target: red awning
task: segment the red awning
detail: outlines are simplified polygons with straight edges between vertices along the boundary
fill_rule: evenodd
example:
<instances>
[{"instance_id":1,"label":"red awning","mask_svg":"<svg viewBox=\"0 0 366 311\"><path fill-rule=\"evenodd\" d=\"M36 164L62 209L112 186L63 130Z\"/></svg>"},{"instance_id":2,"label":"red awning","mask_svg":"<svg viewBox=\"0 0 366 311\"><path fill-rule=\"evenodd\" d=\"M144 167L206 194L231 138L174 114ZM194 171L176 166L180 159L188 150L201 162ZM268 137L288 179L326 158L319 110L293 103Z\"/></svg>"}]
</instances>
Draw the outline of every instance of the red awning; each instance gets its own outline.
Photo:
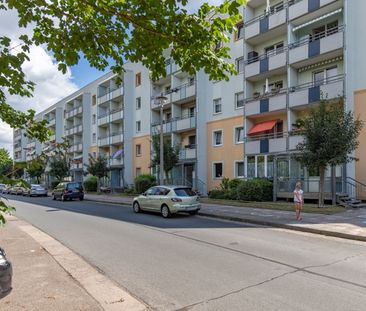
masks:
<instances>
[{"instance_id":1,"label":"red awning","mask_svg":"<svg viewBox=\"0 0 366 311\"><path fill-rule=\"evenodd\" d=\"M277 120L271 120L273 121L268 121L260 123L257 124L252 127L249 132L248 135L251 135L260 133L271 130L273 129L277 122Z\"/></svg>"}]
</instances>

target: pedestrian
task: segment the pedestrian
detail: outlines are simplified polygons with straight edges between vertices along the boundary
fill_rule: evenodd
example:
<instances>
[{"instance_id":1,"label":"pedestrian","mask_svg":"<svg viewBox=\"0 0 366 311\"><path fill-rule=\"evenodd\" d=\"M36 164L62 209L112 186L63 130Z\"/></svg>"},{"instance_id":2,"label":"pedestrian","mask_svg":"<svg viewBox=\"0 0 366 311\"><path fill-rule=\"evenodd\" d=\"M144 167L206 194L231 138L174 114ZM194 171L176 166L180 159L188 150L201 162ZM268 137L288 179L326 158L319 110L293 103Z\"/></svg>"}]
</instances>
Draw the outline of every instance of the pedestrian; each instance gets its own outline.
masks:
<instances>
[{"instance_id":1,"label":"pedestrian","mask_svg":"<svg viewBox=\"0 0 366 311\"><path fill-rule=\"evenodd\" d=\"M301 216L301 212L304 202L303 195L303 191L301 188L301 182L296 182L294 193L294 199L296 214L296 220L302 220Z\"/></svg>"}]
</instances>

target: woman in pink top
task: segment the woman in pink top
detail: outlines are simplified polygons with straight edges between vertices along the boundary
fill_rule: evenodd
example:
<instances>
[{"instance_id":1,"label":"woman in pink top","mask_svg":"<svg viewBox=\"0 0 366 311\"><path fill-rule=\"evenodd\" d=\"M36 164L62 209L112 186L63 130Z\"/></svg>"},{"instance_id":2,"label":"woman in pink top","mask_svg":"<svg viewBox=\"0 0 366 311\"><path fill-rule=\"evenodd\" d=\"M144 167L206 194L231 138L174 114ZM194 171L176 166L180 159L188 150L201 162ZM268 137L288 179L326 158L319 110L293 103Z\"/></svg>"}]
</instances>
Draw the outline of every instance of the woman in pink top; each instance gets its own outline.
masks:
<instances>
[{"instance_id":1,"label":"woman in pink top","mask_svg":"<svg viewBox=\"0 0 366 311\"><path fill-rule=\"evenodd\" d=\"M296 214L296 220L301 220L301 212L304 202L303 195L303 191L301 188L301 183L299 182L297 182L295 186L294 195L294 199Z\"/></svg>"}]
</instances>

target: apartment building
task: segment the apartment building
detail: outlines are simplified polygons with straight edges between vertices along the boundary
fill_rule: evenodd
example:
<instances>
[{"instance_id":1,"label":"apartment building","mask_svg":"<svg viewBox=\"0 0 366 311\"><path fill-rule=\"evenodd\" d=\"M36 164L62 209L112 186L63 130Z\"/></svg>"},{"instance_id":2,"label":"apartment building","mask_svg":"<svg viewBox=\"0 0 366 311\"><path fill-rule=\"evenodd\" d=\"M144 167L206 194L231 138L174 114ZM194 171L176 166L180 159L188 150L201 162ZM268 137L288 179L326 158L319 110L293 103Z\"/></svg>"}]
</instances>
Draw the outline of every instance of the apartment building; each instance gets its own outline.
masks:
<instances>
[{"instance_id":1,"label":"apartment building","mask_svg":"<svg viewBox=\"0 0 366 311\"><path fill-rule=\"evenodd\" d=\"M143 173L157 173L157 168L150 166L154 151L151 142L154 135L160 134L162 123L164 139L179 148L179 162L168 177L175 183L191 185L202 193L218 187L223 178L245 178L264 177L273 178L277 197L287 197L291 195L295 181L302 179L306 193L315 193L318 188L318 172L310 172L299 165L295 158L296 146L303 138L298 128L298 120L302 118L324 98L330 106L343 98L345 110L350 110L362 119L366 119L364 104L366 97L366 63L363 59L366 42L358 32L366 26L363 14L366 10L366 2L350 0L297 0L284 1L249 0L243 11L244 22L237 24L238 31L228 44L231 49L231 59L239 73L228 81L210 81L202 70L192 76L182 71L169 56L169 50L166 51L166 76L154 81L150 81L149 72L142 64L128 63L121 78L122 84L117 84L116 75L109 73L64 99L40 115L46 118L56 134L52 141L65 137L72 144L69 151L72 164L72 179L82 181L89 155L96 156L100 154L107 158L111 170L110 183L112 187L122 187L132 184L135 177ZM354 155L362 160L336 167L337 191L352 191L360 185L366 184L365 162L362 158L366 151L366 126L360 136L360 146ZM32 142L25 146L19 131L14 131L14 158L20 160L23 156L23 148L33 148ZM330 192L330 179L326 180L326 191ZM53 118L56 114L63 117L54 123ZM163 102L162 121L160 117L160 106ZM329 169L327 177L332 176Z\"/></svg>"}]
</instances>

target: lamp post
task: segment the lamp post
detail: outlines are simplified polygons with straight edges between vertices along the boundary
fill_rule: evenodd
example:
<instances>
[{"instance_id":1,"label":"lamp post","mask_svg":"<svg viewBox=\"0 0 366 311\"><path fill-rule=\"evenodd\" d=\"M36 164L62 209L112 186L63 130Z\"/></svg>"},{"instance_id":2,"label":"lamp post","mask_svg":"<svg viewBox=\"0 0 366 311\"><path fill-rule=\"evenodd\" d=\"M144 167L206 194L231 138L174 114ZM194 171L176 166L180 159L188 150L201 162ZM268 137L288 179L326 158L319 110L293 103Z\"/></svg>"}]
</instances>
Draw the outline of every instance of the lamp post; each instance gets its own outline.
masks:
<instances>
[{"instance_id":1,"label":"lamp post","mask_svg":"<svg viewBox=\"0 0 366 311\"><path fill-rule=\"evenodd\" d=\"M160 184L163 184L164 182L164 154L163 135L163 108L168 98L164 96L158 96L156 97L157 103L158 106L159 104L160 112L160 173L159 180Z\"/></svg>"}]
</instances>

